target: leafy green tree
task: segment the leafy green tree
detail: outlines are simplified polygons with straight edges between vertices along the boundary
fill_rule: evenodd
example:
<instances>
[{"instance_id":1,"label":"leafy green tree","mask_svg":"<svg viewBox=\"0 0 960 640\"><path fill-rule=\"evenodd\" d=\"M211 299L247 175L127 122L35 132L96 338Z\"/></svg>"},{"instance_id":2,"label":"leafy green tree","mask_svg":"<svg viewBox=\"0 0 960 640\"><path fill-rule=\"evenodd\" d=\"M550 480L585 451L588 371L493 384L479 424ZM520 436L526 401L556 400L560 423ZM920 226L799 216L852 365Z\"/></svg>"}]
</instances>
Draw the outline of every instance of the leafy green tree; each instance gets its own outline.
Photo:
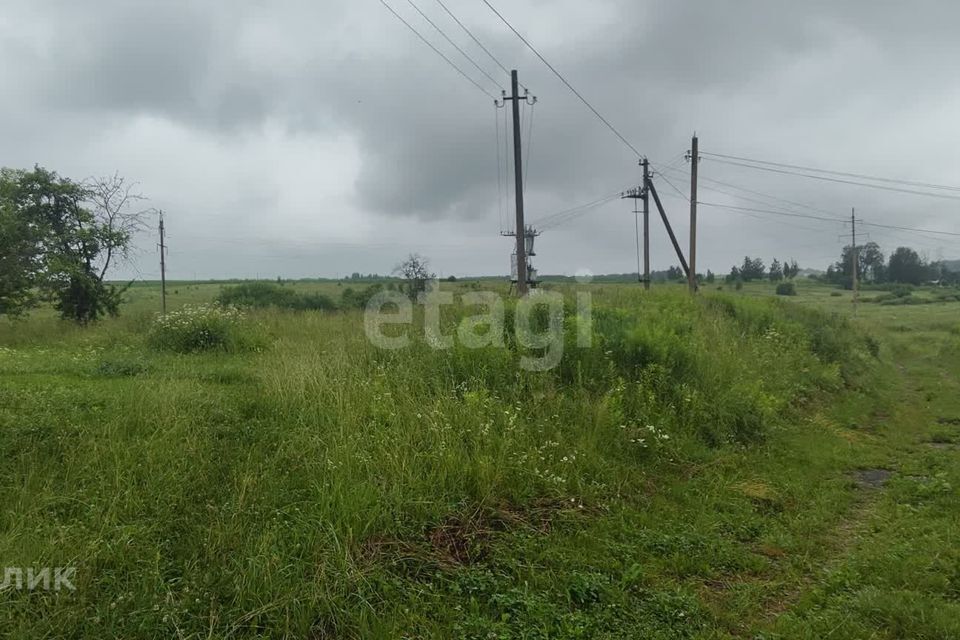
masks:
<instances>
[{"instance_id":1,"label":"leafy green tree","mask_svg":"<svg viewBox=\"0 0 960 640\"><path fill-rule=\"evenodd\" d=\"M783 263L783 274L786 279L792 279L796 278L799 273L799 268L798 264L796 260L785 260Z\"/></svg>"},{"instance_id":2,"label":"leafy green tree","mask_svg":"<svg viewBox=\"0 0 960 640\"><path fill-rule=\"evenodd\" d=\"M768 277L771 282L778 282L784 279L784 271L782 266L780 262L775 258L772 262L769 269Z\"/></svg>"},{"instance_id":3,"label":"leafy green tree","mask_svg":"<svg viewBox=\"0 0 960 640\"><path fill-rule=\"evenodd\" d=\"M106 273L115 259L126 255L132 236L145 212L130 212L131 192L118 177L81 184L39 167L31 171L5 169L0 175L0 228L0 255L4 256L0 270L0 313L18 314L42 298L51 301L62 317L85 323L107 314L117 314L123 290L105 282ZM112 180L119 181L119 191L113 192L109 189Z\"/></svg>"},{"instance_id":4,"label":"leafy green tree","mask_svg":"<svg viewBox=\"0 0 960 640\"><path fill-rule=\"evenodd\" d=\"M37 303L37 287L41 271L41 259L39 243L39 231L36 225L19 214L17 203L19 192L19 181L23 172L5 168L0 171L0 315L18 316Z\"/></svg>"},{"instance_id":5,"label":"leafy green tree","mask_svg":"<svg viewBox=\"0 0 960 640\"><path fill-rule=\"evenodd\" d=\"M905 247L899 247L890 257L887 273L888 278L891 282L918 285L930 278L930 269L923 259L912 249Z\"/></svg>"},{"instance_id":6,"label":"leafy green tree","mask_svg":"<svg viewBox=\"0 0 960 640\"><path fill-rule=\"evenodd\" d=\"M746 255L738 273L741 280L748 282L754 280L762 279L766 273L765 265L762 259L758 258L753 259Z\"/></svg>"},{"instance_id":7,"label":"leafy green tree","mask_svg":"<svg viewBox=\"0 0 960 640\"><path fill-rule=\"evenodd\" d=\"M861 278L869 282L883 282L886 274L885 257L878 244L874 242L870 242L860 247L859 262Z\"/></svg>"}]
</instances>

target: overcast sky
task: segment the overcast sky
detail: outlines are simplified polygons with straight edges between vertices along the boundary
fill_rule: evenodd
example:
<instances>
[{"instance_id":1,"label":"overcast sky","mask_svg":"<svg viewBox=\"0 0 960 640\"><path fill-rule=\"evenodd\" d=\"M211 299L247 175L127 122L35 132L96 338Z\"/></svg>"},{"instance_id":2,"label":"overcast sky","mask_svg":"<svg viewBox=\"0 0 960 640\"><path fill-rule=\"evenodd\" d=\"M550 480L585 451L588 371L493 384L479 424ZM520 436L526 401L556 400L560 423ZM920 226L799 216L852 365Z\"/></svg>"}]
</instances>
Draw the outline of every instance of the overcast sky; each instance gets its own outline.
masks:
<instances>
[{"instance_id":1,"label":"overcast sky","mask_svg":"<svg viewBox=\"0 0 960 640\"><path fill-rule=\"evenodd\" d=\"M420 252L443 275L508 273L511 242L500 236L501 215L513 215L512 202L499 197L494 108L491 99L453 70L376 0L85 0L5 0L0 15L0 165L26 168L38 164L77 179L120 171L167 213L171 277L305 277L388 271L409 252ZM689 164L682 159L695 129L703 151L941 184L960 184L959 4L953 2L785 1L491 0L510 22L641 152L681 191L689 190ZM448 8L536 95L526 193L528 221L600 198L638 183L637 158L478 0L444 0ZM815 207L841 217L855 207L865 221L960 232L960 202L819 182L721 164L705 156L701 164L701 201L759 208L766 206L710 190L709 178ZM843 224L701 207L699 268L725 272L746 254L797 259L802 266L826 268L842 248ZM627 272L637 269L632 201L616 200L545 232L538 240L536 265L542 273ZM960 258L960 238L864 228L886 250L906 243L934 258ZM413 1L502 86L510 79L433 0ZM501 91L458 53L404 0L387 2L492 95ZM138 238L137 258L116 276L158 277L155 233ZM659 192L685 246L690 206L658 176ZM676 264L661 224L653 219L653 267Z\"/></svg>"}]
</instances>

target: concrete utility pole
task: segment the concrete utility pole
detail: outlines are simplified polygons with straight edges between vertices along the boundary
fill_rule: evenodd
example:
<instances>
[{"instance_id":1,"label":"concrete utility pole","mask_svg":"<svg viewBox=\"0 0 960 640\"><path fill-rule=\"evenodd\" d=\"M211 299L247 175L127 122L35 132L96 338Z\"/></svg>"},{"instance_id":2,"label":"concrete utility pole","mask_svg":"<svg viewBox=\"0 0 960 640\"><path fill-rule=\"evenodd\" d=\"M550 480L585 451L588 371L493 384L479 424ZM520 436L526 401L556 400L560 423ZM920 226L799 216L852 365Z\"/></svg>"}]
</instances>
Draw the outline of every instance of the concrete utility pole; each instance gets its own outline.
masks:
<instances>
[{"instance_id":1,"label":"concrete utility pole","mask_svg":"<svg viewBox=\"0 0 960 640\"><path fill-rule=\"evenodd\" d=\"M526 295L528 290L527 277L527 260L526 256L523 187L522 157L521 148L520 100L518 75L516 70L511 70L511 86L512 96L506 99L512 100L515 181L516 213L516 231L517 291L519 297Z\"/></svg>"},{"instance_id":2,"label":"concrete utility pole","mask_svg":"<svg viewBox=\"0 0 960 640\"><path fill-rule=\"evenodd\" d=\"M690 204L690 242L688 283L691 293L695 293L698 288L696 272L697 237L697 190L699 155L698 150L698 138L695 133L692 139L690 155L691 169Z\"/></svg>"},{"instance_id":3,"label":"concrete utility pole","mask_svg":"<svg viewBox=\"0 0 960 640\"><path fill-rule=\"evenodd\" d=\"M161 279L161 297L162 313L166 315L166 296L165 273L165 254L166 250L165 239L165 232L163 214L162 209L159 213L159 229L160 241L159 245L160 255Z\"/></svg>"},{"instance_id":4,"label":"concrete utility pole","mask_svg":"<svg viewBox=\"0 0 960 640\"><path fill-rule=\"evenodd\" d=\"M629 190L621 194L621 198L627 198L634 199L635 226L637 250L637 257L638 281L644 283L645 290L650 290L650 255L649 232L649 191L648 184L650 180L649 165L648 159L644 158L639 162L642 168L643 180L639 188ZM643 268L641 272L640 255L639 224L637 218L639 212L636 203L638 199L643 201Z\"/></svg>"},{"instance_id":5,"label":"concrete utility pole","mask_svg":"<svg viewBox=\"0 0 960 640\"><path fill-rule=\"evenodd\" d=\"M649 177L649 161L645 156L641 162L643 171L643 218L644 272L644 286L645 290L649 290L651 285L650 278L650 230L649 191L645 186Z\"/></svg>"},{"instance_id":6,"label":"concrete utility pole","mask_svg":"<svg viewBox=\"0 0 960 640\"><path fill-rule=\"evenodd\" d=\"M851 257L852 265L852 277L853 295L854 313L856 316L858 311L859 293L858 252L856 241L856 226L855 209L851 207L852 243Z\"/></svg>"},{"instance_id":7,"label":"concrete utility pole","mask_svg":"<svg viewBox=\"0 0 960 640\"><path fill-rule=\"evenodd\" d=\"M686 260L683 255L682 250L672 228L656 189L651 176L646 176L646 188L651 193L672 244L674 248L683 270L689 279L691 271Z\"/></svg>"}]
</instances>

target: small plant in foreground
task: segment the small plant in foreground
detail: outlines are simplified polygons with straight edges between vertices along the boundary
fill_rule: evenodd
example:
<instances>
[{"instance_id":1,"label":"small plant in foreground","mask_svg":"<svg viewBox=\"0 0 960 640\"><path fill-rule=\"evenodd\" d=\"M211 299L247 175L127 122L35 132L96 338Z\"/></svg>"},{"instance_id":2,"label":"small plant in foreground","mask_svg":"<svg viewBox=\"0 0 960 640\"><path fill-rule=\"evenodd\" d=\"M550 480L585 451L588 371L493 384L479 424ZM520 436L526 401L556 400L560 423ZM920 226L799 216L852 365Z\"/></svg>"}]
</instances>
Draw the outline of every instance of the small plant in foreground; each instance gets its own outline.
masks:
<instances>
[{"instance_id":1,"label":"small plant in foreground","mask_svg":"<svg viewBox=\"0 0 960 640\"><path fill-rule=\"evenodd\" d=\"M260 345L256 335L246 323L244 314L235 308L213 305L185 306L180 310L157 316L149 330L148 339L150 346L157 350L184 353L192 353L206 351L221 351L230 352L254 349Z\"/></svg>"}]
</instances>

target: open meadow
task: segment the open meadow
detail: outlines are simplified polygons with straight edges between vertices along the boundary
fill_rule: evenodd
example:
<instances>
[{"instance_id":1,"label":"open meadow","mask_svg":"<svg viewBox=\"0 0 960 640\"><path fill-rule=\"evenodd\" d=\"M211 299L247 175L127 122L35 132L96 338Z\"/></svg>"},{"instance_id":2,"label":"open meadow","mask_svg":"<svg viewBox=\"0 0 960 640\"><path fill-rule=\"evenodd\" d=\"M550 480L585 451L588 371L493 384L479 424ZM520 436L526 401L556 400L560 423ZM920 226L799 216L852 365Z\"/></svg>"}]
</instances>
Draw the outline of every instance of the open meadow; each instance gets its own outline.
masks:
<instances>
[{"instance_id":1,"label":"open meadow","mask_svg":"<svg viewBox=\"0 0 960 640\"><path fill-rule=\"evenodd\" d=\"M799 279L796 297L775 296L773 284L706 285L696 298L672 283L645 292L635 284L548 285L564 297L561 359L548 371L528 371L517 362L549 348L524 345L513 326L519 314L508 300L503 345L432 347L418 308L410 325L389 328L409 336L409 346L391 351L370 343L360 307L316 312L257 307L214 320L228 338L209 350L185 341L225 284L169 282L167 324L156 320L161 295L157 283L134 284L119 315L82 328L40 310L23 321L0 321L0 556L8 579L0 595L0 624L9 638L690 638L875 639L960 637L960 346L960 301L902 304L861 303L855 318L850 293ZM15 571L45 567L72 568L69 588L17 588ZM367 284L304 282L281 285L300 294L322 294L339 304L347 287L361 291ZM442 312L442 327L452 334L469 311L454 305ZM459 294L506 287L485 281L442 284ZM590 293L589 322L574 310L578 294Z\"/></svg>"}]
</instances>

